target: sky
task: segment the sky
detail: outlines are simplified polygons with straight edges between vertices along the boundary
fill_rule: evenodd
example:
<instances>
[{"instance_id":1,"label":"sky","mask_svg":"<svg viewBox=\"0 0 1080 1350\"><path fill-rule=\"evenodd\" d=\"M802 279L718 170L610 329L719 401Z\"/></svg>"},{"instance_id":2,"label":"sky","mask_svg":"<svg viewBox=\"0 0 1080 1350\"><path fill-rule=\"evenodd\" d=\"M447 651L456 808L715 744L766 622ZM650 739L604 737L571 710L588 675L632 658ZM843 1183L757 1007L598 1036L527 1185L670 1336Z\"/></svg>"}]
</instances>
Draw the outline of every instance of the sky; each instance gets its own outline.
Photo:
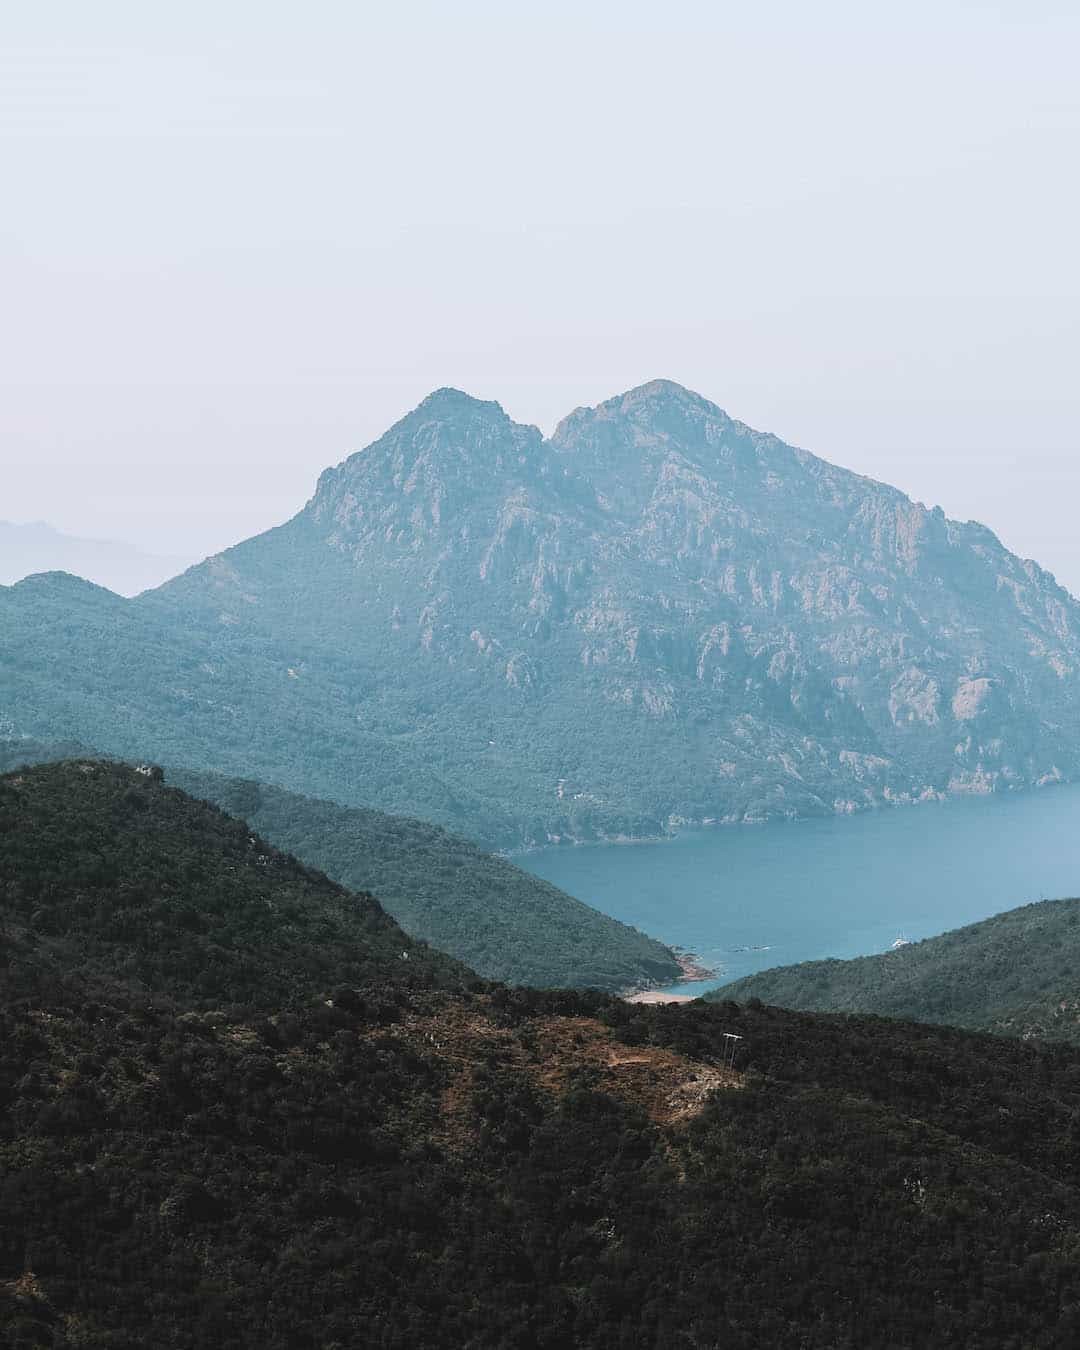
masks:
<instances>
[{"instance_id":1,"label":"sky","mask_svg":"<svg viewBox=\"0 0 1080 1350\"><path fill-rule=\"evenodd\" d=\"M563 414L658 376L679 380L748 423L993 529L1080 594L1080 174L1080 5L1047 0L879 4L604 0L536 3L190 0L182 5L52 0L0 8L0 517L174 554L205 555L290 516L310 495L319 471L372 440L434 387L454 384L548 431Z\"/></svg>"}]
</instances>

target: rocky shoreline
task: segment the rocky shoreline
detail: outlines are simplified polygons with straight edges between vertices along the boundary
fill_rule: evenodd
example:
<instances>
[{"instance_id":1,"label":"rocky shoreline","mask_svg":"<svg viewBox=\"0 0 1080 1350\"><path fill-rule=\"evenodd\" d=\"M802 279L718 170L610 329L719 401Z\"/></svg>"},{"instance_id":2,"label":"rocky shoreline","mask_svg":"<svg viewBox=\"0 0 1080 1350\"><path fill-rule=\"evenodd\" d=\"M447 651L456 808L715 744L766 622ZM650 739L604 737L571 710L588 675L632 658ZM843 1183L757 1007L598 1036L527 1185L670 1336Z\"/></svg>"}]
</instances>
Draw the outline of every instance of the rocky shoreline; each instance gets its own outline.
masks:
<instances>
[{"instance_id":1,"label":"rocky shoreline","mask_svg":"<svg viewBox=\"0 0 1080 1350\"><path fill-rule=\"evenodd\" d=\"M672 949L682 972L679 982L688 982L714 978L719 972L704 965L696 953L690 952L674 947Z\"/></svg>"},{"instance_id":2,"label":"rocky shoreline","mask_svg":"<svg viewBox=\"0 0 1080 1350\"><path fill-rule=\"evenodd\" d=\"M490 848L493 853L509 860L551 850L664 844L674 841L682 831L710 831L785 824L797 825L809 821L945 803L961 798L1035 792L1075 781L1059 772L1036 779L1004 783L987 779L963 780L955 776L944 789L927 785L918 792L894 793L886 789L879 796L863 800L838 798L828 809L748 812L737 815L698 818L671 816L667 827L658 832L637 834L599 832L590 836L550 835L544 840Z\"/></svg>"},{"instance_id":3,"label":"rocky shoreline","mask_svg":"<svg viewBox=\"0 0 1080 1350\"><path fill-rule=\"evenodd\" d=\"M679 983L698 981L715 977L718 972L705 966L696 954L676 948L672 948L681 971ZM686 1003L692 1001L694 996L669 992L654 988L629 990L620 996L625 1002L645 1004L663 1004Z\"/></svg>"}]
</instances>

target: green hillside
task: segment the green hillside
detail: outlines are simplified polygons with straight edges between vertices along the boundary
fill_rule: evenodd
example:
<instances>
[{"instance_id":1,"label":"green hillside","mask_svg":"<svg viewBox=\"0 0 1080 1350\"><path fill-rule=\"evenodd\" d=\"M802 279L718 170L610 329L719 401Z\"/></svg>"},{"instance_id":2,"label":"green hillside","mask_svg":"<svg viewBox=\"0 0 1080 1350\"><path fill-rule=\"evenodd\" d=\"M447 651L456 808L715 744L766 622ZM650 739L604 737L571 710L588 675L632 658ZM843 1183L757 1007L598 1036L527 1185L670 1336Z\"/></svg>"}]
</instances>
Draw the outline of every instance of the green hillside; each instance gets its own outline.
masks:
<instances>
[{"instance_id":1,"label":"green hillside","mask_svg":"<svg viewBox=\"0 0 1080 1350\"><path fill-rule=\"evenodd\" d=\"M132 996L165 994L190 1006L290 1004L333 981L371 982L391 970L396 982L457 987L474 977L463 965L406 936L370 895L352 893L266 843L243 822L160 782L160 772L87 759L32 767L0 777L0 865L6 889L5 995L13 998L45 981L69 997L83 986L91 995L98 981L121 986Z\"/></svg>"},{"instance_id":2,"label":"green hillside","mask_svg":"<svg viewBox=\"0 0 1080 1350\"><path fill-rule=\"evenodd\" d=\"M85 581L60 573L48 572L0 589L0 731L48 743L74 741L120 759L152 761L284 783L295 790L431 820L495 847L507 841L507 818L493 803L482 806L465 783L450 789L439 775L439 762L412 738L385 731L387 723L359 725L353 712L357 689L372 690L370 672L326 647L302 684L288 675L314 648L267 632L240 634L212 617L181 623L158 606L125 600Z\"/></svg>"},{"instance_id":3,"label":"green hillside","mask_svg":"<svg viewBox=\"0 0 1080 1350\"><path fill-rule=\"evenodd\" d=\"M167 780L245 820L265 838L353 890L372 892L406 931L454 956L484 976L512 983L548 987L591 987L614 991L675 982L681 974L675 954L662 944L580 902L554 886L467 841L424 822L308 798L251 781L170 769ZM92 757L84 746L0 741L0 773L21 764L73 756Z\"/></svg>"},{"instance_id":4,"label":"green hillside","mask_svg":"<svg viewBox=\"0 0 1080 1350\"><path fill-rule=\"evenodd\" d=\"M315 800L253 782L170 770L167 779L243 818L268 839L347 886L373 893L405 930L460 959L483 976L520 985L593 987L615 992L629 988L674 983L681 975L679 964L671 950L646 935L603 914L507 861L439 828L417 820Z\"/></svg>"},{"instance_id":5,"label":"green hillside","mask_svg":"<svg viewBox=\"0 0 1080 1350\"><path fill-rule=\"evenodd\" d=\"M1030 904L945 934L878 955L849 960L814 961L765 971L732 983L706 996L714 1000L758 998L766 1003L793 1009L871 1013L1023 1036L1047 1037L1080 1043L1080 899L1067 899Z\"/></svg>"},{"instance_id":6,"label":"green hillside","mask_svg":"<svg viewBox=\"0 0 1080 1350\"><path fill-rule=\"evenodd\" d=\"M1080 1339L1080 1050L872 1018L839 1018L701 1001L681 1008L632 1006L598 993L520 991L474 981L456 964L410 942L378 908L274 851L243 823L129 768L67 762L0 778L0 1343L15 1350L319 1350L360 1346L630 1350L722 1345L733 1350L921 1350L928 1346L1064 1350ZM733 1070L723 1067L726 1032L742 1036Z\"/></svg>"}]
</instances>

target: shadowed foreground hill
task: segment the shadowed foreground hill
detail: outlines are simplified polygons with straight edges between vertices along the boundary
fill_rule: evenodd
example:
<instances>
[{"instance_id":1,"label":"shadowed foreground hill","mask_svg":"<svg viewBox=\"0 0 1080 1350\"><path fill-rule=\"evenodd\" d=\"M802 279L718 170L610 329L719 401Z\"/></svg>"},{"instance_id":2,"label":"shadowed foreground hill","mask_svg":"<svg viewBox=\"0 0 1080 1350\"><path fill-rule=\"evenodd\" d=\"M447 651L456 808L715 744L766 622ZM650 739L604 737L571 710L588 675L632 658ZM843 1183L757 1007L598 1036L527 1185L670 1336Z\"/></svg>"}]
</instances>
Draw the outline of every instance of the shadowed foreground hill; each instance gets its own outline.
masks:
<instances>
[{"instance_id":1,"label":"shadowed foreground hill","mask_svg":"<svg viewBox=\"0 0 1080 1350\"><path fill-rule=\"evenodd\" d=\"M782 1007L812 1011L873 1013L1022 1036L1052 1037L1080 1044L1080 899L1067 899L1027 905L924 941L878 955L854 959L809 962L765 971L734 982L707 995L714 1000L757 998Z\"/></svg>"},{"instance_id":2,"label":"shadowed foreground hill","mask_svg":"<svg viewBox=\"0 0 1080 1350\"><path fill-rule=\"evenodd\" d=\"M381 911L263 845L247 826L129 769L81 763L47 766L0 778L0 1343L16 1350L242 1350L449 1346L675 1350L684 1347L1072 1347L1080 1336L1080 1051L874 1019L836 1018L698 1002L682 1008L633 1007L601 994L513 990L471 979L459 966L409 941ZM724 1031L744 1037L734 1070L722 1065Z\"/></svg>"},{"instance_id":3,"label":"shadowed foreground hill","mask_svg":"<svg viewBox=\"0 0 1080 1350\"><path fill-rule=\"evenodd\" d=\"M6 889L6 991L8 998L52 980L71 994L82 982L91 995L98 981L120 984L132 997L163 995L189 1006L288 1004L335 979L365 982L379 978L387 966L406 984L459 986L472 974L451 959L407 937L371 896L353 894L263 842L246 824L159 782L160 772L99 761L75 761L21 770L0 779L0 857Z\"/></svg>"},{"instance_id":4,"label":"shadowed foreground hill","mask_svg":"<svg viewBox=\"0 0 1080 1350\"><path fill-rule=\"evenodd\" d=\"M247 821L261 836L353 890L372 892L406 931L463 961L485 977L542 987L591 987L613 991L672 983L681 977L675 954L658 941L593 909L546 882L462 839L424 822L308 798L256 782L170 769L167 780ZM0 772L21 764L87 755L86 747L0 741Z\"/></svg>"}]
</instances>

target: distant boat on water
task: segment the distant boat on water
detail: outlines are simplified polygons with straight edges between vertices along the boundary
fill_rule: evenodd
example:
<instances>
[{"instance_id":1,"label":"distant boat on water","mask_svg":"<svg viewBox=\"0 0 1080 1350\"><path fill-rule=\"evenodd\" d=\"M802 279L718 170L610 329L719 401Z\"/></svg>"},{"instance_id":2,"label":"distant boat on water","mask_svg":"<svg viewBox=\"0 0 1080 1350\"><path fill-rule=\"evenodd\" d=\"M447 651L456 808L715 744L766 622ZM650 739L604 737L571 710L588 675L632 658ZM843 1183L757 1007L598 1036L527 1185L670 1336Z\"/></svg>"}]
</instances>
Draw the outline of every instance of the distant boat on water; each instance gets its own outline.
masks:
<instances>
[{"instance_id":1,"label":"distant boat on water","mask_svg":"<svg viewBox=\"0 0 1080 1350\"><path fill-rule=\"evenodd\" d=\"M910 940L905 937L903 933L899 933L891 945L892 949L895 950L911 945Z\"/></svg>"}]
</instances>

